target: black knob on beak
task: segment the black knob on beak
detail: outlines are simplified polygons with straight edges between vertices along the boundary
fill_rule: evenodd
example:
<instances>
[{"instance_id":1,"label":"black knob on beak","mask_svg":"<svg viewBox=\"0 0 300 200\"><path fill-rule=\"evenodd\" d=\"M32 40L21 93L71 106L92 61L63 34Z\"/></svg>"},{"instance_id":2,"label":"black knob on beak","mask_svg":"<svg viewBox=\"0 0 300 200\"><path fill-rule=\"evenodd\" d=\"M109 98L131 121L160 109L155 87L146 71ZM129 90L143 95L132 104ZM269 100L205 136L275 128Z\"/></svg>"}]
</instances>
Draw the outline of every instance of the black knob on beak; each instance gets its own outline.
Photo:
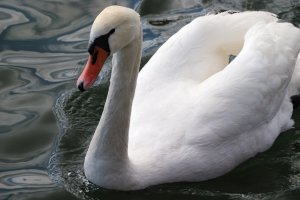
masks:
<instances>
[{"instance_id":1,"label":"black knob on beak","mask_svg":"<svg viewBox=\"0 0 300 200\"><path fill-rule=\"evenodd\" d=\"M77 86L80 91L85 91L84 86L84 84L82 80L78 85L79 86Z\"/></svg>"}]
</instances>

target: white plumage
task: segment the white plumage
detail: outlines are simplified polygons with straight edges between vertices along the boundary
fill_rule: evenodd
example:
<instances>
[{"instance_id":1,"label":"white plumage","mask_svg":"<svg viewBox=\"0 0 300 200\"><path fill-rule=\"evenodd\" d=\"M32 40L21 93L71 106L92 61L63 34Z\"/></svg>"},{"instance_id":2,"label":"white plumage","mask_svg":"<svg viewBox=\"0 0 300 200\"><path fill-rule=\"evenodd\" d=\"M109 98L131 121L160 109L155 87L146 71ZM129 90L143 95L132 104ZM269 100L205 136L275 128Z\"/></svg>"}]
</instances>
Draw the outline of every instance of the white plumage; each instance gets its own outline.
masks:
<instances>
[{"instance_id":1,"label":"white plumage","mask_svg":"<svg viewBox=\"0 0 300 200\"><path fill-rule=\"evenodd\" d=\"M105 108L85 159L85 174L89 180L100 186L112 189L127 190L141 189L151 185L183 181L201 181L217 177L231 170L242 162L269 148L280 133L292 127L292 107L290 96L298 94L300 70L298 64L294 72L296 60L300 50L300 30L288 23L279 23L273 14L266 12L246 12L233 14L225 13L200 17L194 20L171 37L156 53L138 74L138 69L140 61L141 41L139 17L135 12L126 8L114 6L104 9L93 25L90 41L114 28L116 32L110 36L109 41L113 55L113 68L110 87ZM233 61L228 64L228 55L238 55ZM128 23L133 29L121 31ZM130 41L123 40L130 37Z\"/></svg>"}]
</instances>

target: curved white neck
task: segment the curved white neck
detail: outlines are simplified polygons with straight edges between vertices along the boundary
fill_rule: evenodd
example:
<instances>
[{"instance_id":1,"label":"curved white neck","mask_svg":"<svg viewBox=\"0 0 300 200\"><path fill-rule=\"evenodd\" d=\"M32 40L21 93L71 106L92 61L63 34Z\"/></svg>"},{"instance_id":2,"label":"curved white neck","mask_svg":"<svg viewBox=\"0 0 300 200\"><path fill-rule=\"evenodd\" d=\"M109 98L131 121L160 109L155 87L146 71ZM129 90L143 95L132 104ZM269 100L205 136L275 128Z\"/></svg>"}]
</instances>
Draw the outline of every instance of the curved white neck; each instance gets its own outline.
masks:
<instances>
[{"instance_id":1,"label":"curved white neck","mask_svg":"<svg viewBox=\"0 0 300 200\"><path fill-rule=\"evenodd\" d=\"M140 30L139 36L128 45L113 55L112 66L113 64L110 85L107 98L101 119L98 125L91 142L86 156L84 165L86 176L92 176L93 173L97 172L97 176L103 173L103 175L111 173L115 170L117 170L119 174L128 164L128 156L127 152L128 144L128 135L130 120L132 102L134 95L137 77L140 65L141 47L142 35Z\"/></svg>"}]
</instances>

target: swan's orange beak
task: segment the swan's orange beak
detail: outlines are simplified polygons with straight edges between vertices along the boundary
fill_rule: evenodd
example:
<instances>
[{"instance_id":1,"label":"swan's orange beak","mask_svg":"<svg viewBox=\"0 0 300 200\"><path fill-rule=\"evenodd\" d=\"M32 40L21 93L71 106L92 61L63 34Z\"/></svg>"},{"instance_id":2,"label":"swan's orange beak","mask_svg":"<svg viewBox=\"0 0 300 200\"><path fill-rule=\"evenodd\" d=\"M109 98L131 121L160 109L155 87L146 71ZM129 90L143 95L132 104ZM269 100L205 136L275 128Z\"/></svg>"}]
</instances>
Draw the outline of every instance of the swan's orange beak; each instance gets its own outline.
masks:
<instances>
[{"instance_id":1,"label":"swan's orange beak","mask_svg":"<svg viewBox=\"0 0 300 200\"><path fill-rule=\"evenodd\" d=\"M85 66L83 71L77 81L77 86L80 91L83 91L88 89L92 86L101 70L103 66L105 61L109 55L109 52L106 51L101 48L96 46L94 50L94 51L93 55L89 55L89 57L86 66Z\"/></svg>"}]
</instances>

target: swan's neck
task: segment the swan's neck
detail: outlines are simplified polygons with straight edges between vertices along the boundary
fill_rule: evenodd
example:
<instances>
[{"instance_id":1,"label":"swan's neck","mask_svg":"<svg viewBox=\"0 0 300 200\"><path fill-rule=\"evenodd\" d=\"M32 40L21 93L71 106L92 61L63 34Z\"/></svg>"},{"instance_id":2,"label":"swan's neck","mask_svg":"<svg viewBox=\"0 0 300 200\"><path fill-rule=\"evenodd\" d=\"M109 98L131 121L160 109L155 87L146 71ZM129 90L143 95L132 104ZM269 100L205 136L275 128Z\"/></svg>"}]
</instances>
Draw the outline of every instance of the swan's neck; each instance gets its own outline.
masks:
<instances>
[{"instance_id":1,"label":"swan's neck","mask_svg":"<svg viewBox=\"0 0 300 200\"><path fill-rule=\"evenodd\" d=\"M113 55L111 80L107 98L101 119L98 125L91 142L86 156L84 166L86 175L93 183L93 178L88 176L101 177L104 183L105 179L103 176L113 173L117 173L121 175L125 171L128 166L128 156L127 152L128 146L128 136L130 120L132 100L133 100L138 72L139 71L141 51L141 31L138 38L137 38L124 48ZM103 174L102 177L98 174Z\"/></svg>"}]
</instances>

